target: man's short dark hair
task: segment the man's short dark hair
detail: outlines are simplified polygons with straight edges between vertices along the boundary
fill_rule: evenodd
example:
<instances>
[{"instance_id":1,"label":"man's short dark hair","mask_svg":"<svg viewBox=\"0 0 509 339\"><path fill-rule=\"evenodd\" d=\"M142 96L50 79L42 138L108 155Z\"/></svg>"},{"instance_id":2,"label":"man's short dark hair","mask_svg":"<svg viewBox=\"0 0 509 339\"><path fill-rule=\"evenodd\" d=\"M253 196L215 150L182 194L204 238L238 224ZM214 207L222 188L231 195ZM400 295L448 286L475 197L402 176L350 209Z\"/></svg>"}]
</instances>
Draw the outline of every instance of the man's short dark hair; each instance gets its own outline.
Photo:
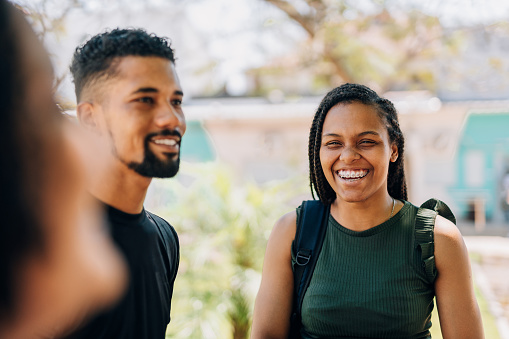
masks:
<instances>
[{"instance_id":1,"label":"man's short dark hair","mask_svg":"<svg viewBox=\"0 0 509 339\"><path fill-rule=\"evenodd\" d=\"M87 84L104 76L108 77L115 75L116 67L112 64L118 57L135 56L154 56L167 59L174 63L174 52L168 39L164 37L159 37L154 34L148 34L144 29L121 29L117 28L108 32L102 33L93 37L84 44L77 47L72 60L70 69L74 80L76 96L79 101L83 90Z\"/></svg>"}]
</instances>

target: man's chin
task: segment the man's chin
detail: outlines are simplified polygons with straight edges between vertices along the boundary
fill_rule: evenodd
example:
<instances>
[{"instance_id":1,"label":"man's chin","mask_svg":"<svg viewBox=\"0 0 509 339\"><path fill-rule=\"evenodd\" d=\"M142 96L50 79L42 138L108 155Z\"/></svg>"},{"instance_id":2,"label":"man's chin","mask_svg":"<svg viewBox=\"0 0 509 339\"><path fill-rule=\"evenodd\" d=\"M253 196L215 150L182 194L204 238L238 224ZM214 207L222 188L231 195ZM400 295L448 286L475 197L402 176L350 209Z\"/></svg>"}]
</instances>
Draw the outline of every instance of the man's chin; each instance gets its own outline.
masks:
<instances>
[{"instance_id":1,"label":"man's chin","mask_svg":"<svg viewBox=\"0 0 509 339\"><path fill-rule=\"evenodd\" d=\"M152 175L148 175L147 177L156 178L170 178L176 176L178 172L178 167L176 170L170 171L163 173L152 173Z\"/></svg>"},{"instance_id":2,"label":"man's chin","mask_svg":"<svg viewBox=\"0 0 509 339\"><path fill-rule=\"evenodd\" d=\"M179 160L169 163L161 162L153 163L149 163L145 162L140 164L141 163L131 163L127 166L140 175L150 178L167 178L174 177L178 173L179 167Z\"/></svg>"}]
</instances>

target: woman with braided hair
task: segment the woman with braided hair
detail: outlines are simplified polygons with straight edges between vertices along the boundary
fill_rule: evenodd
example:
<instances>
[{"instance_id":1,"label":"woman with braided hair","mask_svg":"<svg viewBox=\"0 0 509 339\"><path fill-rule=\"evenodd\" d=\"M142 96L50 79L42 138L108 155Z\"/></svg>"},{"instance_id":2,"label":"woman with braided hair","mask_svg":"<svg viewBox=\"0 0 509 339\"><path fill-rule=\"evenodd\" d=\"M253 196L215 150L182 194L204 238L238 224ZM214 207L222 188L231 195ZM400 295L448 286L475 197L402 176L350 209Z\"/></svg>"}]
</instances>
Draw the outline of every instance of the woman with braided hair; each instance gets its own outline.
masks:
<instances>
[{"instance_id":1,"label":"woman with braided hair","mask_svg":"<svg viewBox=\"0 0 509 339\"><path fill-rule=\"evenodd\" d=\"M307 289L302 300L300 314L301 324L296 338L400 338L411 339L430 338L431 314L435 296L439 315L442 333L445 339L484 338L479 309L474 295L468 256L463 240L454 223L428 209L421 209L408 202L403 163L404 140L394 105L365 86L354 84L345 84L328 92L318 107L310 130L309 148L310 181L312 193L316 194L329 213L322 245ZM302 212L302 206L278 219L268 241L260 289L255 303L252 338L290 338L290 321L294 299L294 280L292 268L297 260L294 240ZM421 221L417 223L419 213L424 213Z\"/></svg>"}]
</instances>

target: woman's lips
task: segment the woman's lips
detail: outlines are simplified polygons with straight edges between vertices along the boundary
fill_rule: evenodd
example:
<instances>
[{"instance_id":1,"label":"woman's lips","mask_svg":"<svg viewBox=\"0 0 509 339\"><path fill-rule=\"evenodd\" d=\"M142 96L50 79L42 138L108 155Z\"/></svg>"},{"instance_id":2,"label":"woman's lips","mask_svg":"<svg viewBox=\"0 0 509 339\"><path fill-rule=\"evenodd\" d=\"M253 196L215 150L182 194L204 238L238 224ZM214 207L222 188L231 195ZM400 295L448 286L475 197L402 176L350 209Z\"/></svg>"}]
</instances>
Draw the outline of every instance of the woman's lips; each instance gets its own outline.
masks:
<instances>
[{"instance_id":1,"label":"woman's lips","mask_svg":"<svg viewBox=\"0 0 509 339\"><path fill-rule=\"evenodd\" d=\"M351 181L360 179L366 176L369 172L369 170L340 170L336 172L338 176L342 179Z\"/></svg>"}]
</instances>

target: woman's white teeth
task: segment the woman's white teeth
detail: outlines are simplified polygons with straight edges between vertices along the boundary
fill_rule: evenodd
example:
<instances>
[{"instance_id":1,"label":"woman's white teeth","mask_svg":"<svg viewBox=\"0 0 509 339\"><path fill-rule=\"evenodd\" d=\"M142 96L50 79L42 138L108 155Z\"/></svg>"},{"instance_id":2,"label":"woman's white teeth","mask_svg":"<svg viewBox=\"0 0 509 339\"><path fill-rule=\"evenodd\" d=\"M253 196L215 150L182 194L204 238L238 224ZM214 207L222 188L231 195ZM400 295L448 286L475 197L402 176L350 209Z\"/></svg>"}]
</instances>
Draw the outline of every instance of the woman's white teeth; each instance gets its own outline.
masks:
<instances>
[{"instance_id":1,"label":"woman's white teeth","mask_svg":"<svg viewBox=\"0 0 509 339\"><path fill-rule=\"evenodd\" d=\"M338 174L341 178L348 179L358 179L363 177L367 175L368 171L366 170L359 170L355 171L349 170L340 170L339 172L338 170Z\"/></svg>"},{"instance_id":2,"label":"woman's white teeth","mask_svg":"<svg viewBox=\"0 0 509 339\"><path fill-rule=\"evenodd\" d=\"M153 141L155 142L153 143L164 145L171 146L175 146L177 145L177 141L173 139L157 139Z\"/></svg>"}]
</instances>

